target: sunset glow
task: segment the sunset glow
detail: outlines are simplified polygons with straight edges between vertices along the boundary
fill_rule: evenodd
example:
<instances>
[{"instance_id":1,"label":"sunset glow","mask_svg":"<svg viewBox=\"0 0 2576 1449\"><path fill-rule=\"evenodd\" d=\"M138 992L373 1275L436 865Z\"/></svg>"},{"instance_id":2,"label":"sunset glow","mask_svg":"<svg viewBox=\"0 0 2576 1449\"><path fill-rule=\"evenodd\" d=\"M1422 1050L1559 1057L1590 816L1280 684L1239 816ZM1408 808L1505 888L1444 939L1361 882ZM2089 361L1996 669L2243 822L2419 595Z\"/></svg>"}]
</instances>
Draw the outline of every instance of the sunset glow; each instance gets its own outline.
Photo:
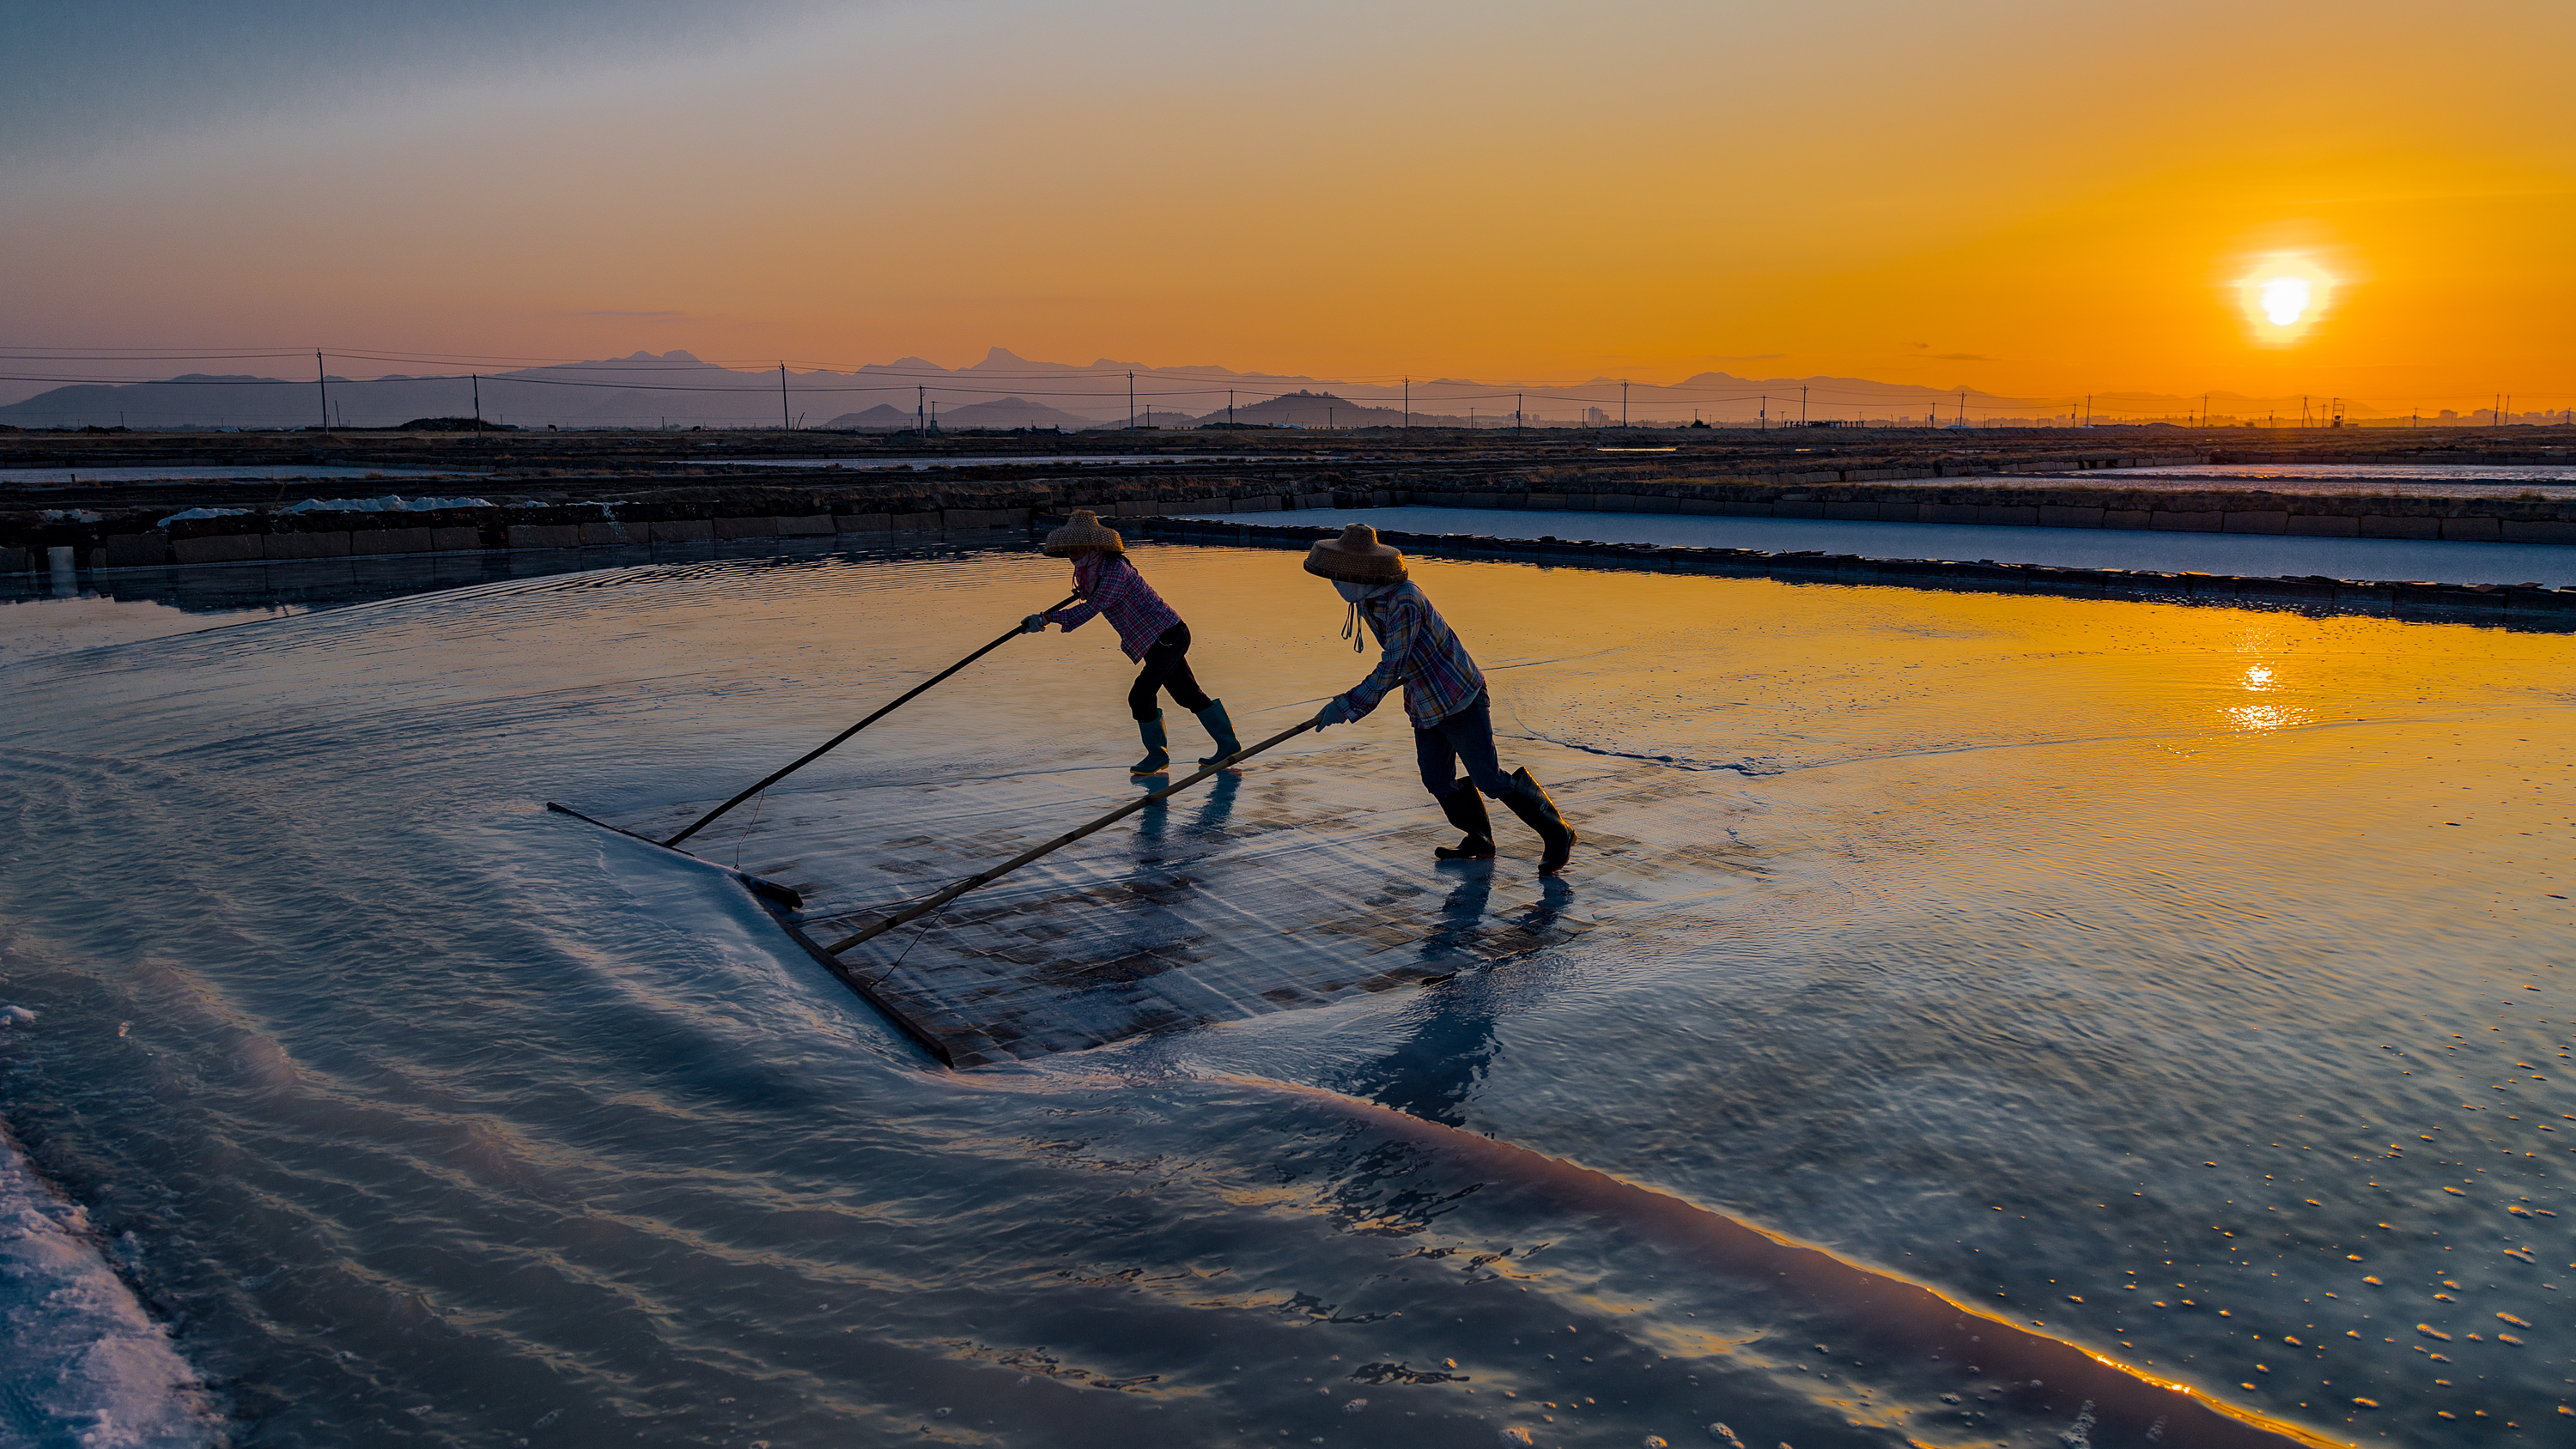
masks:
<instances>
[{"instance_id":1,"label":"sunset glow","mask_svg":"<svg viewBox=\"0 0 2576 1449\"><path fill-rule=\"evenodd\" d=\"M2562 240L2576 233L2576 121L2556 60L2576 38L2576 8L2507 2L2478 25L2316 24L2298 9L2213 12L2229 43L2212 48L2195 20L2142 28L2120 10L2073 11L2042 27L1986 4L1931 25L1882 0L1826 11L1639 4L1596 26L1509 1L1476 8L1326 4L1284 27L1261 15L1128 0L1081 12L1026 3L864 8L778 1L707 13L656 3L646 24L599 4L491 10L471 48L438 30L361 45L297 24L193 22L98 37L69 6L0 63L9 146L0 173L16 215L0 328L14 339L99 347L284 345L559 361L679 348L748 366L975 361L996 344L1027 358L1232 367L1345 378L1843 377L2054 398L2050 413L2107 390L2319 395L2477 408L2500 392L2576 396L2576 282ZM1832 55L1831 103L1785 54Z\"/></svg>"}]
</instances>

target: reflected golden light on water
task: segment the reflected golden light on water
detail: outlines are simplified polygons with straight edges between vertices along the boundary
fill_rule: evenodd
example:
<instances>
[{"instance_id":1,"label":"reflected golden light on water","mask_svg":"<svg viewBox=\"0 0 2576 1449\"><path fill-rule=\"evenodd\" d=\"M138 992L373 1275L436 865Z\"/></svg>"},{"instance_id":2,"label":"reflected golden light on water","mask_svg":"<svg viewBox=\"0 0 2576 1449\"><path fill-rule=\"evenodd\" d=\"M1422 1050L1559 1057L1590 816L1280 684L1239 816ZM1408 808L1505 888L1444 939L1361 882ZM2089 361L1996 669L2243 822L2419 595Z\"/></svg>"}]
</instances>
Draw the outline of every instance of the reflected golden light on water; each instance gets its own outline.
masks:
<instances>
[{"instance_id":1,"label":"reflected golden light on water","mask_svg":"<svg viewBox=\"0 0 2576 1449\"><path fill-rule=\"evenodd\" d=\"M2268 692L2279 687L2275 673L2269 665L2257 664L2246 669L2243 681L2244 688L2250 692Z\"/></svg>"},{"instance_id":2,"label":"reflected golden light on water","mask_svg":"<svg viewBox=\"0 0 2576 1449\"><path fill-rule=\"evenodd\" d=\"M2247 733L2260 733L2303 726L2311 722L2311 716L2305 711L2281 706L2262 705L2236 707L2221 712L2236 731Z\"/></svg>"}]
</instances>

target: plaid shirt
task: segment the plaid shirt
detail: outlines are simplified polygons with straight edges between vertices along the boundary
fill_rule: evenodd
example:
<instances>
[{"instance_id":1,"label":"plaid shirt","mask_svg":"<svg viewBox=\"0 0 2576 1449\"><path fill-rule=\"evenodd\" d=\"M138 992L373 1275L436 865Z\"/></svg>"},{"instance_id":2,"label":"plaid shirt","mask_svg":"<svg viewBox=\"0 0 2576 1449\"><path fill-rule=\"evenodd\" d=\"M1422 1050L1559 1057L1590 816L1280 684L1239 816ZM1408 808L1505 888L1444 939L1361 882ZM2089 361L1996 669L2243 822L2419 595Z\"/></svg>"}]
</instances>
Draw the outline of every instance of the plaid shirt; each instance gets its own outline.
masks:
<instances>
[{"instance_id":1,"label":"plaid shirt","mask_svg":"<svg viewBox=\"0 0 2576 1449\"><path fill-rule=\"evenodd\" d=\"M1388 594L1362 601L1359 611L1383 647L1383 657L1373 673L1339 698L1354 720L1374 711L1386 692L1400 682L1404 688L1404 704L1413 728L1425 730L1472 704L1486 689L1484 678L1459 639L1413 583L1407 582Z\"/></svg>"},{"instance_id":2,"label":"plaid shirt","mask_svg":"<svg viewBox=\"0 0 2576 1449\"><path fill-rule=\"evenodd\" d=\"M1182 621L1133 566L1122 558L1112 562L1086 559L1075 568L1076 590L1085 602L1048 613L1045 618L1070 632L1097 615L1105 615L1119 634L1122 650L1131 660L1140 661L1159 636Z\"/></svg>"}]
</instances>

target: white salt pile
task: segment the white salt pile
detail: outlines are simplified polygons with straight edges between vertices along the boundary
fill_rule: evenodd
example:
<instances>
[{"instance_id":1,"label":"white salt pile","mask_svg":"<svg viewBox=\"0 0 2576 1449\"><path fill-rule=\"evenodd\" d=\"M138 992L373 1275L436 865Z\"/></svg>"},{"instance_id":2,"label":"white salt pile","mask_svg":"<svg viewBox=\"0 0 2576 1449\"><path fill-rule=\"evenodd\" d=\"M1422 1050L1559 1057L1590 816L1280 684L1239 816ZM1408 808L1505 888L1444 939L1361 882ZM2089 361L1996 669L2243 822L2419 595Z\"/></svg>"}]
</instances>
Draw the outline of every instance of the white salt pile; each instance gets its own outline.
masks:
<instances>
[{"instance_id":1,"label":"white salt pile","mask_svg":"<svg viewBox=\"0 0 2576 1449\"><path fill-rule=\"evenodd\" d=\"M82 1208L62 1201L30 1172L15 1143L0 1133L0 1443L69 1444L88 1449L155 1449L212 1444L220 1421L198 1375L104 1260ZM10 1005L0 1015L11 1030L34 1022L35 1013Z\"/></svg>"}]
</instances>

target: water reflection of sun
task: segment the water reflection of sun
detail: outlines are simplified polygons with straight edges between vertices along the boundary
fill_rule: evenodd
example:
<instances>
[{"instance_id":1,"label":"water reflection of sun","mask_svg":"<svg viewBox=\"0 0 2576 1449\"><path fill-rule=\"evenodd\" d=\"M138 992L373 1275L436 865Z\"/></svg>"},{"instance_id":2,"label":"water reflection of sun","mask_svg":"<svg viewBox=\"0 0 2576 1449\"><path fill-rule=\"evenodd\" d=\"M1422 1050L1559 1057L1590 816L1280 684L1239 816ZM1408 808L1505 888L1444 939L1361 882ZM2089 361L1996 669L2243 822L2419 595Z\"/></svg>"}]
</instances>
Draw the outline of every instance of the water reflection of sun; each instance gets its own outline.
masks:
<instances>
[{"instance_id":1,"label":"water reflection of sun","mask_svg":"<svg viewBox=\"0 0 2576 1449\"><path fill-rule=\"evenodd\" d=\"M2222 707L2220 715L2236 732L2263 733L2306 725L2310 720L2309 711L2281 703L2249 703ZM2246 662L2233 684L2247 694L2264 695L2281 693L2288 687L2276 665L2258 657ZM2274 641L2258 633L2239 638L2236 648L2239 655L2263 653Z\"/></svg>"},{"instance_id":2,"label":"water reflection of sun","mask_svg":"<svg viewBox=\"0 0 2576 1449\"><path fill-rule=\"evenodd\" d=\"M2224 716L2238 732L2262 733L2300 726L2308 722L2305 713L2296 709L2273 705L2249 705L2231 708L2222 712Z\"/></svg>"}]
</instances>

